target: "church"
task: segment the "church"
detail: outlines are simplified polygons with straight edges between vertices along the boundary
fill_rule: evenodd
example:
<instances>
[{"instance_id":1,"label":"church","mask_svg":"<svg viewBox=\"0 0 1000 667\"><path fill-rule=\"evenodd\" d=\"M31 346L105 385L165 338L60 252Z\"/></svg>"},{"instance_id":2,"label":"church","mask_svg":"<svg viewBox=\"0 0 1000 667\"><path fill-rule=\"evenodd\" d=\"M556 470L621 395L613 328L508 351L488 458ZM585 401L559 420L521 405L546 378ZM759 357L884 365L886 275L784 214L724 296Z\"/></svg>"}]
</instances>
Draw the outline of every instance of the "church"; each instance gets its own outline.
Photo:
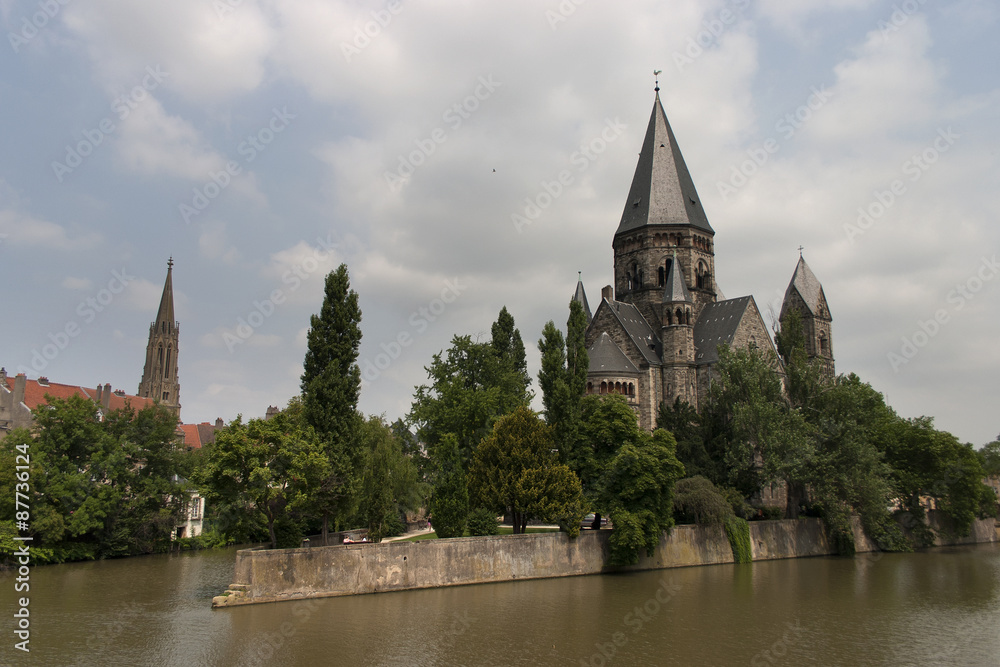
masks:
<instances>
[{"instance_id":1,"label":"church","mask_svg":"<svg viewBox=\"0 0 1000 667\"><path fill-rule=\"evenodd\" d=\"M653 430L660 405L682 400L698 409L706 398L722 343L734 348L758 347L779 366L778 354L753 296L725 299L716 282L714 232L662 106L657 85L654 104L622 216L613 240L614 284L603 287L599 304L592 314L581 279L572 298L580 302L588 318L586 341L589 357L587 393L623 395L636 412L641 428ZM834 372L830 311L821 284L801 256L783 298L781 318L792 309L801 313L808 356L821 359L831 376Z\"/></svg>"}]
</instances>

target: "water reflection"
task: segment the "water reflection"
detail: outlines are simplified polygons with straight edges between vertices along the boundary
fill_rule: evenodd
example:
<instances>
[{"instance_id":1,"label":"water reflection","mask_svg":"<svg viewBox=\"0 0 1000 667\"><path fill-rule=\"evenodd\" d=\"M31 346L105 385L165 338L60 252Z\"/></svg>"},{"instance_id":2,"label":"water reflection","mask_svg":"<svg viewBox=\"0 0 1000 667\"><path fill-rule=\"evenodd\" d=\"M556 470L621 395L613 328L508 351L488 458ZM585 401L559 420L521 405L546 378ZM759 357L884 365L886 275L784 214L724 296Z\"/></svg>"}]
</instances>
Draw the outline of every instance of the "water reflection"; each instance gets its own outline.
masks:
<instances>
[{"instance_id":1,"label":"water reflection","mask_svg":"<svg viewBox=\"0 0 1000 667\"><path fill-rule=\"evenodd\" d=\"M473 586L259 605L211 611L210 599L232 582L233 550L37 568L31 572L32 664L55 665L404 665L654 665L935 664L1000 665L1000 545L984 545L850 559L816 558ZM9 640L0 649L0 664L23 664ZM14 589L10 573L0 575L0 586Z\"/></svg>"}]
</instances>

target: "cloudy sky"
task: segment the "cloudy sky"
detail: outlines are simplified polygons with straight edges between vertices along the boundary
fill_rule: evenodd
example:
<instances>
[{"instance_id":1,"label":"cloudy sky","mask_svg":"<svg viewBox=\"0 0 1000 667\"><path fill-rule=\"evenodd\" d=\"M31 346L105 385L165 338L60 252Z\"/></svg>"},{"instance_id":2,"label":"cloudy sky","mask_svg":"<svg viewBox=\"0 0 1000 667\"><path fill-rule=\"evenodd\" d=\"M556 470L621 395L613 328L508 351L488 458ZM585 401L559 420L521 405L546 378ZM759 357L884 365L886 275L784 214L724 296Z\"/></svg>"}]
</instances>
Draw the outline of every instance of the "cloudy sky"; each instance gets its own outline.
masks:
<instances>
[{"instance_id":1,"label":"cloudy sky","mask_svg":"<svg viewBox=\"0 0 1000 667\"><path fill-rule=\"evenodd\" d=\"M995 382L1000 370L997 163L1000 128L999 7L991 0L734 0L486 2L337 2L330 0L175 0L165 4L126 0L0 0L4 43L0 50L0 276L6 325L0 329L0 365L60 382L136 390L169 256L173 256L183 419L189 422L258 415L297 394L309 316L320 309L324 274L346 261L363 310L364 412L404 415L428 362L457 333L485 336L502 305L509 307L526 342L533 376L539 363L535 341L549 318L563 324L579 270L594 306L612 271L611 240L621 215L654 96L653 69L660 69L661 98L715 231L718 282L726 297L753 294L762 312L778 308L801 246L824 287L833 313L836 368L870 381L903 416L933 415L938 425L979 446L1000 433Z\"/></svg>"}]
</instances>

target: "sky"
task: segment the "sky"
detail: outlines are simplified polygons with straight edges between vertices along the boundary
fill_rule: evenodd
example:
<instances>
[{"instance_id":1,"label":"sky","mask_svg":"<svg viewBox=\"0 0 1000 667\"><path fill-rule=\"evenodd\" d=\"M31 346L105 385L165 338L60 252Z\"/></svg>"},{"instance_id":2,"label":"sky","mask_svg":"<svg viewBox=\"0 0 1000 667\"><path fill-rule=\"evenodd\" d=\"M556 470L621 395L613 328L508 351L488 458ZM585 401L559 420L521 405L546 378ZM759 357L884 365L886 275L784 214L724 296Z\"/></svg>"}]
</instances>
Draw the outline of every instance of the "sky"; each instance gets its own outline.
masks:
<instances>
[{"instance_id":1,"label":"sky","mask_svg":"<svg viewBox=\"0 0 1000 667\"><path fill-rule=\"evenodd\" d=\"M525 342L532 377L540 365L536 343L548 319L564 326L579 271L593 308L612 279L612 238L622 213L654 97L654 70L659 70L660 96L715 233L717 281L726 298L753 295L766 321L777 311L801 251L824 288L831 309L837 370L870 382L903 417L933 416L938 427L978 446L996 439L1000 317L998 163L1000 140L1000 5L990 0L756 0L421 2L343 2L327 0L0 1L0 278L6 325L0 329L0 366L83 387L106 383L135 394L170 257L180 340L181 415L185 423L260 416L298 393L310 316L322 305L324 275L346 262L362 311L360 410L392 420L408 413L415 387L428 381L425 368L457 333L486 339L501 307L510 310Z\"/></svg>"}]
</instances>

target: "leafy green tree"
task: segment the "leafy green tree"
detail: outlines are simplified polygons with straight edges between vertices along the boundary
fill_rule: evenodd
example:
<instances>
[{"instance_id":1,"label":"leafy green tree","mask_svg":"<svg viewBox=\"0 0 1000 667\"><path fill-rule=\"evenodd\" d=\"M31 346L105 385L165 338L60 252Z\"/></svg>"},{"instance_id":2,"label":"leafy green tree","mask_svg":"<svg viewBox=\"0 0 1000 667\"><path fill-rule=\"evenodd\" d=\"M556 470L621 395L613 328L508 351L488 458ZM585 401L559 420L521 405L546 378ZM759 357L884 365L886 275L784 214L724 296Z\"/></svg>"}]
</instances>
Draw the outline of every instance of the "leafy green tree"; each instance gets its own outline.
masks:
<instances>
[{"instance_id":1,"label":"leafy green tree","mask_svg":"<svg viewBox=\"0 0 1000 667\"><path fill-rule=\"evenodd\" d=\"M277 548L276 522L293 514L300 516L313 506L313 495L330 473L330 465L323 444L311 427L304 426L292 416L280 413L269 420L253 419L244 424L241 417L217 432L215 442L206 446L205 461L199 472L198 482L203 488L208 502L222 502L243 507L258 514L266 522L272 548Z\"/></svg>"},{"instance_id":2,"label":"leafy green tree","mask_svg":"<svg viewBox=\"0 0 1000 667\"><path fill-rule=\"evenodd\" d=\"M717 471L718 465L711 459L705 446L705 440L700 416L693 406L677 397L672 405L668 406L665 401L659 405L657 416L657 428L665 429L673 434L677 443L677 457L685 467L686 472L692 476L709 476L717 479L725 477Z\"/></svg>"},{"instance_id":3,"label":"leafy green tree","mask_svg":"<svg viewBox=\"0 0 1000 667\"><path fill-rule=\"evenodd\" d=\"M677 481L674 491L674 505L676 517L686 523L705 524L721 524L727 516L734 515L731 505L711 481L702 476L694 476Z\"/></svg>"},{"instance_id":4,"label":"leafy green tree","mask_svg":"<svg viewBox=\"0 0 1000 667\"><path fill-rule=\"evenodd\" d=\"M362 426L360 436L367 455L363 473L360 507L361 519L368 528L369 540L377 542L391 534L393 527L401 525L400 515L418 508L424 500L424 485L418 480L416 466L411 457L405 454L391 427L387 425L381 417L369 417Z\"/></svg>"},{"instance_id":5,"label":"leafy green tree","mask_svg":"<svg viewBox=\"0 0 1000 667\"><path fill-rule=\"evenodd\" d=\"M362 335L360 327L361 315L357 293L351 289L347 266L343 264L326 276L324 298L319 314L311 316L307 340L308 345L301 378L302 410L305 422L314 429L324 446L329 472L312 499L313 511L323 519L323 540L326 544L330 517L339 524L352 514L356 506L364 452L355 438L362 418L357 411L361 377L357 359Z\"/></svg>"},{"instance_id":6,"label":"leafy green tree","mask_svg":"<svg viewBox=\"0 0 1000 667\"><path fill-rule=\"evenodd\" d=\"M615 454L603 476L598 499L599 506L606 509L614 526L609 542L609 565L625 565L637 563L642 549L649 555L653 554L664 532L673 526L673 494L676 481L684 475L684 468L675 455L676 443L672 435L664 430L657 430L650 436L643 432L635 440L625 442Z\"/></svg>"},{"instance_id":7,"label":"leafy green tree","mask_svg":"<svg viewBox=\"0 0 1000 667\"><path fill-rule=\"evenodd\" d=\"M486 508L480 507L470 513L468 521L468 531L471 536L486 536L497 535L499 532L499 523L496 513Z\"/></svg>"},{"instance_id":8,"label":"leafy green tree","mask_svg":"<svg viewBox=\"0 0 1000 667\"><path fill-rule=\"evenodd\" d=\"M985 475L990 476L1000 476L1000 435L998 439L983 446L978 452L979 459Z\"/></svg>"},{"instance_id":9,"label":"leafy green tree","mask_svg":"<svg viewBox=\"0 0 1000 667\"><path fill-rule=\"evenodd\" d=\"M500 395L499 414L506 414L521 406L529 405L533 395L529 392L530 380L527 369L525 348L519 331L515 325L514 319L504 305L491 329L492 337L491 345L496 358L496 373L495 384L501 388Z\"/></svg>"},{"instance_id":10,"label":"leafy green tree","mask_svg":"<svg viewBox=\"0 0 1000 667\"><path fill-rule=\"evenodd\" d=\"M546 422L553 428L560 459L565 464L573 460L573 450L578 444L582 401L586 388L586 381L589 363L585 342L586 316L580 304L574 300L570 302L570 313L567 325L567 337L563 337L562 333L551 320L543 327L542 338L537 342L541 355L541 367L538 378L543 397L543 403Z\"/></svg>"},{"instance_id":11,"label":"leafy green tree","mask_svg":"<svg viewBox=\"0 0 1000 667\"><path fill-rule=\"evenodd\" d=\"M559 522L572 535L577 534L583 513L582 492L578 477L566 466L558 463L551 431L528 407L519 407L511 413L498 419L491 434L481 442L475 453L469 473L469 485L474 503L498 513L504 513L512 520L514 534L523 533L530 518Z\"/></svg>"},{"instance_id":12,"label":"leafy green tree","mask_svg":"<svg viewBox=\"0 0 1000 667\"><path fill-rule=\"evenodd\" d=\"M438 448L436 478L430 498L429 507L432 525L437 535L442 538L460 537L464 534L470 510L466 475L459 450L457 438L452 434L445 434Z\"/></svg>"},{"instance_id":13,"label":"leafy green tree","mask_svg":"<svg viewBox=\"0 0 1000 667\"><path fill-rule=\"evenodd\" d=\"M437 353L427 370L430 384L417 387L408 421L417 426L417 437L426 444L432 460L436 455L436 449L447 433L457 437L463 465L467 465L477 444L488 434L496 418L519 406L527 406L531 399L524 363L523 344L510 316L504 308L493 328L493 338L487 343L474 342L470 336L455 336L447 353Z\"/></svg>"}]
</instances>

